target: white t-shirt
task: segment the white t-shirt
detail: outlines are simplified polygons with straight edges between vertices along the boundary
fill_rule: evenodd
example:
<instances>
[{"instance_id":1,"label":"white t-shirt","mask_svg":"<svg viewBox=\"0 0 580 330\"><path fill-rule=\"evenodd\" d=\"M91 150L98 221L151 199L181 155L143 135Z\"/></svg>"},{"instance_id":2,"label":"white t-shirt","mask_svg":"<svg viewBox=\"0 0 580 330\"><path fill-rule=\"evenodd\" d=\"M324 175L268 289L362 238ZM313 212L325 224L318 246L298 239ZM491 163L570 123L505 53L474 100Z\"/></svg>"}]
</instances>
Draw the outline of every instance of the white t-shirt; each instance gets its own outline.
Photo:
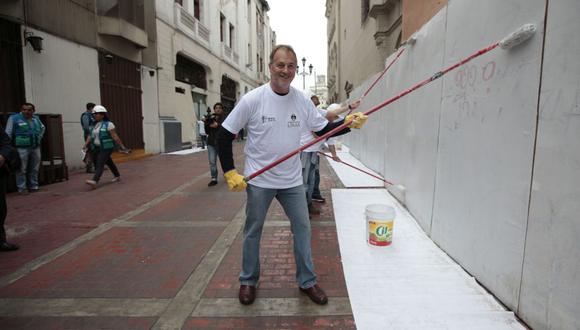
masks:
<instances>
[{"instance_id":1,"label":"white t-shirt","mask_svg":"<svg viewBox=\"0 0 580 330\"><path fill-rule=\"evenodd\" d=\"M302 131L300 145L303 146L310 142L316 138L318 137L311 131L305 130ZM321 148L325 141L324 140L324 139L320 141L309 147L305 149L304 148L304 152L317 152L321 150ZM327 111L323 109L316 108L317 111L321 116L326 117Z\"/></svg>"},{"instance_id":2,"label":"white t-shirt","mask_svg":"<svg viewBox=\"0 0 580 330\"><path fill-rule=\"evenodd\" d=\"M100 146L101 144L100 142L99 131L101 128L103 121L96 123L92 131L93 142L95 146ZM111 122L108 123L107 130L109 131L113 130L115 127L115 125Z\"/></svg>"},{"instance_id":3,"label":"white t-shirt","mask_svg":"<svg viewBox=\"0 0 580 330\"><path fill-rule=\"evenodd\" d=\"M197 122L198 126L198 134L202 136L207 135L205 131L205 124L202 120L198 120Z\"/></svg>"},{"instance_id":4,"label":"white t-shirt","mask_svg":"<svg viewBox=\"0 0 580 330\"><path fill-rule=\"evenodd\" d=\"M276 94L271 88L270 84L265 84L244 95L240 101L221 125L234 135L246 127L248 139L244 150L246 157L244 175L248 176L300 147L301 134L303 130L318 131L326 127L327 121L315 108L313 103L300 91L291 86L289 93L283 96ZM294 156L251 180L250 184L263 188L284 189L302 185L301 165L298 153Z\"/></svg>"}]
</instances>

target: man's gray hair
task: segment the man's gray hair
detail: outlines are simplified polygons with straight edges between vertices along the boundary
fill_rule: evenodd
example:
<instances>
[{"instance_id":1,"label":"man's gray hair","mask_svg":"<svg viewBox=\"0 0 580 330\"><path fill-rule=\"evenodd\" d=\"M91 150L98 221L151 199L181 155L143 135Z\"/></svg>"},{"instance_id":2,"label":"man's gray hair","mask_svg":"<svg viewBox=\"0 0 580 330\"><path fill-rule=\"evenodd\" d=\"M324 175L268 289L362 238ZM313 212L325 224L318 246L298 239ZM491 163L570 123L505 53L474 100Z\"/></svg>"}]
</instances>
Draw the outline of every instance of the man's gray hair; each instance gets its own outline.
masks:
<instances>
[{"instance_id":1,"label":"man's gray hair","mask_svg":"<svg viewBox=\"0 0 580 330\"><path fill-rule=\"evenodd\" d=\"M273 62L274 56L277 51L281 49L283 49L290 52L294 54L295 57L298 57L297 56L292 46L283 44L278 44L280 45L276 45L271 52L269 58L270 61L269 62L271 65Z\"/></svg>"}]
</instances>

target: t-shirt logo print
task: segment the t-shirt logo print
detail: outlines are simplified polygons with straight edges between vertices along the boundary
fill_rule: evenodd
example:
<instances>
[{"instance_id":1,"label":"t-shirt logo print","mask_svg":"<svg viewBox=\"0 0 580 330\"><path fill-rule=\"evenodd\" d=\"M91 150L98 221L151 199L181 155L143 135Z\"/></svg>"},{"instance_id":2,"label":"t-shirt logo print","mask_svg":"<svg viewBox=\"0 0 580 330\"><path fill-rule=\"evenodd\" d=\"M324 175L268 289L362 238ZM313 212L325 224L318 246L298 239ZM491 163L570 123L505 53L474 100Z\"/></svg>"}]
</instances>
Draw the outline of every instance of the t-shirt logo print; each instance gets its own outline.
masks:
<instances>
[{"instance_id":1,"label":"t-shirt logo print","mask_svg":"<svg viewBox=\"0 0 580 330\"><path fill-rule=\"evenodd\" d=\"M276 118L274 117L263 116L261 117L262 121L263 124L271 122L275 122L276 120Z\"/></svg>"},{"instance_id":2,"label":"t-shirt logo print","mask_svg":"<svg viewBox=\"0 0 580 330\"><path fill-rule=\"evenodd\" d=\"M288 123L288 127L300 127L300 121L296 121L297 117L294 113L290 116L290 121Z\"/></svg>"}]
</instances>

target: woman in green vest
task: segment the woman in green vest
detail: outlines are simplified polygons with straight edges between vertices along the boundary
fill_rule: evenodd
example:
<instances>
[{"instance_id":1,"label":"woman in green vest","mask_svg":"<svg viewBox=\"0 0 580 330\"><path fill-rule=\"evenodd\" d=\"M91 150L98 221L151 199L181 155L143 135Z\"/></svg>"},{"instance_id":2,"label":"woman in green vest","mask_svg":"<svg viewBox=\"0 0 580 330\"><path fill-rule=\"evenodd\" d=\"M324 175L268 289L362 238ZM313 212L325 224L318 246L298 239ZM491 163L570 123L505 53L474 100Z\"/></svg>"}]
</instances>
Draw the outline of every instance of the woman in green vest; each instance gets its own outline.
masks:
<instances>
[{"instance_id":1,"label":"woman in green vest","mask_svg":"<svg viewBox=\"0 0 580 330\"><path fill-rule=\"evenodd\" d=\"M93 109L94 118L96 122L89 136L85 142L84 151L90 146L95 164L95 171L92 180L86 180L87 184L94 188L98 183L103 172L105 164L108 166L114 176L111 182L116 182L120 180L120 174L111 157L112 152L114 151L116 146L120 146L120 151L126 153L131 152L124 145L115 130L115 125L109 119L107 115L107 111L105 107L101 105L96 105Z\"/></svg>"}]
</instances>

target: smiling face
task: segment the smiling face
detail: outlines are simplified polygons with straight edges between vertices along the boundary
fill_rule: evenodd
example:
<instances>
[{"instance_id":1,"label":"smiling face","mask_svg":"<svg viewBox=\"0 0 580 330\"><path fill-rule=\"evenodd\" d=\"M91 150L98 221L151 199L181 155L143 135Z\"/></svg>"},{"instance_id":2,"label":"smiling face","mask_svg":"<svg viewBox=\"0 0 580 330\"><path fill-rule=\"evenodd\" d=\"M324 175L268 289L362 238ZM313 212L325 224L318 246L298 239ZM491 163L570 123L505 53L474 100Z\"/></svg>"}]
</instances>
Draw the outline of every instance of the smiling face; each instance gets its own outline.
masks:
<instances>
[{"instance_id":1,"label":"smiling face","mask_svg":"<svg viewBox=\"0 0 580 330\"><path fill-rule=\"evenodd\" d=\"M291 50L284 48L279 48L274 54L273 58L269 66L271 77L270 83L273 90L278 93L285 94L289 92L290 85L295 76L296 72L297 59L295 54Z\"/></svg>"}]
</instances>

